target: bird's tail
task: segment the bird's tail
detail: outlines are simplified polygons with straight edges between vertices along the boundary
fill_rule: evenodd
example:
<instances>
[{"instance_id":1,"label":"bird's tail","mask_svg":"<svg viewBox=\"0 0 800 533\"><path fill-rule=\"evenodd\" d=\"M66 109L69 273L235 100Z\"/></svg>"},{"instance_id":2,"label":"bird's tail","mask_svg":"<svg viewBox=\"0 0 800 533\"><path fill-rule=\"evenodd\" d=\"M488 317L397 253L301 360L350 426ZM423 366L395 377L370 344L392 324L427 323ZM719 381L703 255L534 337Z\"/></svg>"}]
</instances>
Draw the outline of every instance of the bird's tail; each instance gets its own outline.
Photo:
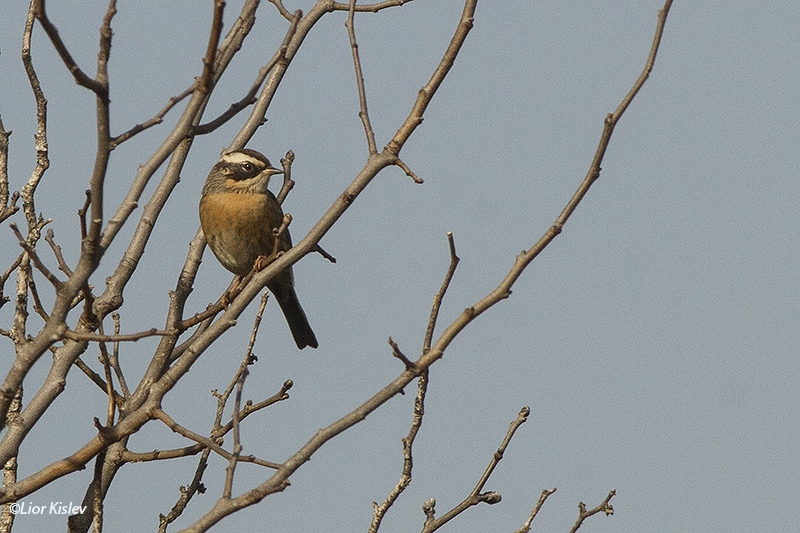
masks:
<instances>
[{"instance_id":1,"label":"bird's tail","mask_svg":"<svg viewBox=\"0 0 800 533\"><path fill-rule=\"evenodd\" d=\"M308 346L314 348L318 348L318 342L295 292L294 288L290 285L280 284L282 285L268 288L274 295L285 317L298 348L302 349Z\"/></svg>"}]
</instances>

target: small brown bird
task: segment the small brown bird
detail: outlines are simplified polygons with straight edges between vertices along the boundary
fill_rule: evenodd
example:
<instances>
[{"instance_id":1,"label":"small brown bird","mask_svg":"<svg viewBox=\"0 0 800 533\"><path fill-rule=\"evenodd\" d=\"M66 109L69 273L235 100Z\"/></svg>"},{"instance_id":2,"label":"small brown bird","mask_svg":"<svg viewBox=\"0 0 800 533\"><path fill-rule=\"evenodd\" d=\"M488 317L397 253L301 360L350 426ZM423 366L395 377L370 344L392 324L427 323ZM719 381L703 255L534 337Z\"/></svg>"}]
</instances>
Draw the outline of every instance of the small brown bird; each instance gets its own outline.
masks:
<instances>
[{"instance_id":1,"label":"small brown bird","mask_svg":"<svg viewBox=\"0 0 800 533\"><path fill-rule=\"evenodd\" d=\"M200 222L209 247L222 265L236 275L245 276L250 273L259 257L267 257L273 253L275 242L273 231L281 226L284 214L276 198L268 189L270 177L283 171L273 167L265 156L255 150L244 149L225 153L213 167L203 187L199 208ZM282 309L297 346L301 349L307 346L317 349L318 343L295 292L292 270L290 266L272 279L267 285ZM287 251L293 246L287 229L279 236L278 251Z\"/></svg>"}]
</instances>

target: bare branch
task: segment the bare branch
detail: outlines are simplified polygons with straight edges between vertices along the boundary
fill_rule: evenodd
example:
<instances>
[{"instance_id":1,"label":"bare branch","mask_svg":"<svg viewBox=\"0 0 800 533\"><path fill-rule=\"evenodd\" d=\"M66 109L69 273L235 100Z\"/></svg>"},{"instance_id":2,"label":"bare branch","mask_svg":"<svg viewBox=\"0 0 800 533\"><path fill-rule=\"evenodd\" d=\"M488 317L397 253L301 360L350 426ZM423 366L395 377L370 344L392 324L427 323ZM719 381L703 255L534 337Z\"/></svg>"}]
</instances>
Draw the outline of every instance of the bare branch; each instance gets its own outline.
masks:
<instances>
[{"instance_id":1,"label":"bare branch","mask_svg":"<svg viewBox=\"0 0 800 533\"><path fill-rule=\"evenodd\" d=\"M532 247L518 255L513 266L497 288L485 297L463 311L461 315L449 326L429 352L425 353L417 363L423 368L428 368L432 358L439 358L455 336L477 317L500 301L510 296L511 288L527 267L550 243L561 231L564 225L599 175L601 163L615 126L620 117L609 114L606 119L604 128L595 157L585 177L572 197L554 223ZM651 67L650 60L654 57L660 41L671 0L667 0L660 13L652 48L645 69L648 73ZM642 83L638 80L633 87L640 87Z\"/></svg>"},{"instance_id":2,"label":"bare branch","mask_svg":"<svg viewBox=\"0 0 800 533\"><path fill-rule=\"evenodd\" d=\"M46 233L45 240L51 248L55 256L59 266L59 269L67 275L67 277L71 276L73 272L68 265L67 265L62 253L61 247L55 243L54 238L54 231L49 227Z\"/></svg>"},{"instance_id":3,"label":"bare branch","mask_svg":"<svg viewBox=\"0 0 800 533\"><path fill-rule=\"evenodd\" d=\"M205 445L197 443L186 447L167 450L155 450L148 452L142 452L138 453L125 450L122 455L122 460L127 463L146 462L172 459L196 455L201 452L208 449Z\"/></svg>"},{"instance_id":4,"label":"bare branch","mask_svg":"<svg viewBox=\"0 0 800 533\"><path fill-rule=\"evenodd\" d=\"M99 333L72 331L74 330L65 330L63 334L64 338L66 338L77 341L102 342L125 342L129 341L134 342L144 338L155 336L174 336L180 333L176 330L159 330L154 327L149 330L130 334L120 334L108 335Z\"/></svg>"},{"instance_id":5,"label":"bare branch","mask_svg":"<svg viewBox=\"0 0 800 533\"><path fill-rule=\"evenodd\" d=\"M210 35L207 46L207 50L203 60L204 67L203 72L197 82L197 87L200 92L208 92L211 88L219 40L221 36L223 21L223 13L226 4L224 0L214 0L214 10Z\"/></svg>"},{"instance_id":6,"label":"bare branch","mask_svg":"<svg viewBox=\"0 0 800 533\"><path fill-rule=\"evenodd\" d=\"M124 398L127 398L131 395L119 363L119 342L115 341L112 353L110 355L109 361L112 368L113 368L120 386ZM114 322L114 335L119 335L121 330L120 317L119 313L115 312L111 314Z\"/></svg>"},{"instance_id":7,"label":"bare branch","mask_svg":"<svg viewBox=\"0 0 800 533\"><path fill-rule=\"evenodd\" d=\"M281 0L269 0L269 2L275 5L281 15L290 22L294 22L301 17L294 17L284 6Z\"/></svg>"},{"instance_id":8,"label":"bare branch","mask_svg":"<svg viewBox=\"0 0 800 533\"><path fill-rule=\"evenodd\" d=\"M588 510L583 502L579 502L579 516L569 533L575 533L581 526L585 520L589 517L602 512L609 516L614 514L614 510L610 503L610 501L616 493L615 489L612 489L603 501L595 508Z\"/></svg>"},{"instance_id":9,"label":"bare branch","mask_svg":"<svg viewBox=\"0 0 800 533\"><path fill-rule=\"evenodd\" d=\"M367 101L363 73L360 60L354 27L354 20L356 0L350 0L349 11L349 15L345 25L348 31L348 35L352 53L356 78L360 109L359 116L363 124L370 154L376 154L377 150L374 133L370 121L367 106Z\"/></svg>"},{"instance_id":10,"label":"bare branch","mask_svg":"<svg viewBox=\"0 0 800 533\"><path fill-rule=\"evenodd\" d=\"M417 175L398 157L396 160L395 164L403 170L407 176L411 178L416 184L423 184L424 180Z\"/></svg>"},{"instance_id":11,"label":"bare branch","mask_svg":"<svg viewBox=\"0 0 800 533\"><path fill-rule=\"evenodd\" d=\"M414 371L417 369L415 363L406 357L401 351L398 344L389 336L388 342L392 348L393 356L397 358L402 361L405 366L407 370Z\"/></svg>"},{"instance_id":12,"label":"bare branch","mask_svg":"<svg viewBox=\"0 0 800 533\"><path fill-rule=\"evenodd\" d=\"M300 16L294 17L289 16L289 19L291 23L282 44L276 53L265 66L260 69L258 74L249 91L242 99L234 103L222 114L208 123L197 126L194 130L195 135L201 135L209 133L217 129L239 113L240 111L253 104L257 101L256 94L266 78L276 64L285 60L288 44L294 35L301 17Z\"/></svg>"},{"instance_id":13,"label":"bare branch","mask_svg":"<svg viewBox=\"0 0 800 533\"><path fill-rule=\"evenodd\" d=\"M26 240L15 223L11 223L9 226L12 230L17 238L21 247L26 251L28 255L33 261L38 270L46 277L55 288L57 291L61 288L63 284L43 263L38 256L35 249ZM49 218L40 225L39 230L41 230L44 225L51 222Z\"/></svg>"},{"instance_id":14,"label":"bare branch","mask_svg":"<svg viewBox=\"0 0 800 533\"><path fill-rule=\"evenodd\" d=\"M162 422L170 429L174 432L184 437L209 448L224 458L230 461L231 454L224 449L213 440L202 436L190 430L179 424L161 409L156 409L153 413L154 417Z\"/></svg>"},{"instance_id":15,"label":"bare branch","mask_svg":"<svg viewBox=\"0 0 800 533\"><path fill-rule=\"evenodd\" d=\"M402 439L404 461L400 479L382 504L373 503L374 510L372 521L368 533L377 533L384 517L394 503L409 485L412 479L413 461L413 444L421 426L424 414L424 405L428 384L428 374L427 370L419 376L417 395L415 399L412 423L407 436Z\"/></svg>"},{"instance_id":16,"label":"bare branch","mask_svg":"<svg viewBox=\"0 0 800 533\"><path fill-rule=\"evenodd\" d=\"M460 260L456 253L454 239L452 232L447 232L450 254L450 263L439 292L435 295L428 324L423 345L423 353L427 352L430 348L435 327L438 317L441 304Z\"/></svg>"},{"instance_id":17,"label":"bare branch","mask_svg":"<svg viewBox=\"0 0 800 533\"><path fill-rule=\"evenodd\" d=\"M37 130L35 137L37 165L21 193L25 215L29 228L35 226L37 219L34 204L34 193L44 173L49 167L47 132L47 101L45 97L33 65L31 50L31 41L36 9L36 2L32 2L28 15L23 35L22 60L37 105Z\"/></svg>"},{"instance_id":18,"label":"bare branch","mask_svg":"<svg viewBox=\"0 0 800 533\"><path fill-rule=\"evenodd\" d=\"M184 331L218 314L226 309L221 300L213 304L210 304L205 310L181 322L179 327L179 331Z\"/></svg>"},{"instance_id":19,"label":"bare branch","mask_svg":"<svg viewBox=\"0 0 800 533\"><path fill-rule=\"evenodd\" d=\"M370 12L375 13L381 10L393 7L401 6L413 0L386 0L384 1L372 4L365 4L356 6L354 11L363 12ZM333 10L343 11L347 11L350 9L350 5L345 3L333 2Z\"/></svg>"},{"instance_id":20,"label":"bare branch","mask_svg":"<svg viewBox=\"0 0 800 533\"><path fill-rule=\"evenodd\" d=\"M280 161L283 169L282 179L282 185L276 197L278 204L282 205L285 199L296 183L291 178L291 171L293 163L295 159L295 153L290 149Z\"/></svg>"},{"instance_id":21,"label":"bare branch","mask_svg":"<svg viewBox=\"0 0 800 533\"><path fill-rule=\"evenodd\" d=\"M32 10L42 26L49 38L68 70L73 76L76 83L94 92L99 96L105 90L97 80L91 78L82 71L73 58L61 38L56 27L52 23L47 16L45 8L45 0L34 0L32 3Z\"/></svg>"},{"instance_id":22,"label":"bare branch","mask_svg":"<svg viewBox=\"0 0 800 533\"><path fill-rule=\"evenodd\" d=\"M0 116L0 222L4 221L18 211L19 208L16 204L19 197L19 193L15 191L11 197L11 203L9 203L8 159L9 138L12 132L5 130Z\"/></svg>"},{"instance_id":23,"label":"bare branch","mask_svg":"<svg viewBox=\"0 0 800 533\"><path fill-rule=\"evenodd\" d=\"M49 315L45 310L40 298L38 292L34 279L30 272L29 273L28 286L34 303L33 304L34 311L46 322L49 320Z\"/></svg>"},{"instance_id":24,"label":"bare branch","mask_svg":"<svg viewBox=\"0 0 800 533\"><path fill-rule=\"evenodd\" d=\"M239 132L228 146L228 151L243 148L249 141L259 127L265 123L266 112L285 73L291 61L303 40L316 22L326 11L322 3L318 2L314 7L310 15L304 18L302 11L296 10L292 16L284 15L291 23L281 46L275 54L269 64L273 65L257 99L247 119ZM281 13L288 13L279 1L275 3Z\"/></svg>"},{"instance_id":25,"label":"bare branch","mask_svg":"<svg viewBox=\"0 0 800 533\"><path fill-rule=\"evenodd\" d=\"M318 243L315 247L314 251L315 251L321 255L330 262L335 264L337 262L336 258L323 249Z\"/></svg>"},{"instance_id":26,"label":"bare branch","mask_svg":"<svg viewBox=\"0 0 800 533\"><path fill-rule=\"evenodd\" d=\"M107 393L111 389L114 401L117 405L124 403L124 398L120 394L113 390L113 383L110 388L108 381L104 380L101 376L92 370L81 358L77 358L74 364L94 383L104 392Z\"/></svg>"},{"instance_id":27,"label":"bare branch","mask_svg":"<svg viewBox=\"0 0 800 533\"><path fill-rule=\"evenodd\" d=\"M152 118L142 123L138 124L121 134L110 139L109 144L112 150L124 142L128 140L137 134L149 128L162 123L165 115L178 103L190 95L195 89L194 83L193 85L178 95L171 97L163 108Z\"/></svg>"},{"instance_id":28,"label":"bare branch","mask_svg":"<svg viewBox=\"0 0 800 533\"><path fill-rule=\"evenodd\" d=\"M206 489L202 482L202 477L207 466L210 452L207 447L203 451L191 483L188 487L179 487L181 495L176 503L167 515L159 514L159 533L166 533L166 529L168 525L176 520L183 512L190 501L196 493L204 493Z\"/></svg>"},{"instance_id":29,"label":"bare branch","mask_svg":"<svg viewBox=\"0 0 800 533\"><path fill-rule=\"evenodd\" d=\"M521 528L514 533L529 533L531 529L531 524L534 519L549 496L553 494L556 490L556 488L551 489L544 489L541 494L540 497L526 521Z\"/></svg>"},{"instance_id":30,"label":"bare branch","mask_svg":"<svg viewBox=\"0 0 800 533\"><path fill-rule=\"evenodd\" d=\"M19 267L22 262L25 252L19 255L9 267L0 277L0 307L1 307L10 300L8 297L4 296L4 291L5 283L13 272Z\"/></svg>"},{"instance_id":31,"label":"bare branch","mask_svg":"<svg viewBox=\"0 0 800 533\"><path fill-rule=\"evenodd\" d=\"M7 415L6 426L14 425L20 415L22 403L22 395L23 391L21 387L15 395L13 399ZM12 512L10 504L4 504L0 513L0 532L5 533L11 533L14 519L16 513ZM9 459L3 467L3 485L14 484L17 480L17 457L15 456Z\"/></svg>"},{"instance_id":32,"label":"bare branch","mask_svg":"<svg viewBox=\"0 0 800 533\"><path fill-rule=\"evenodd\" d=\"M117 399L119 396L114 389L111 364L105 341L99 342L100 354L99 358L103 366L107 386L106 391L108 398L108 402L106 426L113 426L117 405ZM102 321L98 325L101 334L104 334Z\"/></svg>"},{"instance_id":33,"label":"bare branch","mask_svg":"<svg viewBox=\"0 0 800 533\"><path fill-rule=\"evenodd\" d=\"M482 503L494 504L500 502L501 496L497 493L493 492L481 493L484 487L497 465L502 459L506 449L518 428L527 421L530 411L530 407L523 407L520 411L517 418L512 422L506 435L480 479L470 494L460 503L439 518L435 520L432 505L429 512L425 512L427 517L422 532L429 533L435 531L450 520L472 506Z\"/></svg>"},{"instance_id":34,"label":"bare branch","mask_svg":"<svg viewBox=\"0 0 800 533\"><path fill-rule=\"evenodd\" d=\"M427 84L420 90L416 101L408 117L398 130L385 149L398 156L403 146L413 132L422 122L424 113L441 84L451 69L460 50L467 36L473 25L475 11L477 0L467 0L457 28L443 57Z\"/></svg>"},{"instance_id":35,"label":"bare branch","mask_svg":"<svg viewBox=\"0 0 800 533\"><path fill-rule=\"evenodd\" d=\"M225 483L222 497L228 500L231 496L235 471L242 449L240 434L240 420L241 402L244 383L249 373L246 366L237 381L236 392L232 414L233 434L234 439L233 448L226 471Z\"/></svg>"}]
</instances>

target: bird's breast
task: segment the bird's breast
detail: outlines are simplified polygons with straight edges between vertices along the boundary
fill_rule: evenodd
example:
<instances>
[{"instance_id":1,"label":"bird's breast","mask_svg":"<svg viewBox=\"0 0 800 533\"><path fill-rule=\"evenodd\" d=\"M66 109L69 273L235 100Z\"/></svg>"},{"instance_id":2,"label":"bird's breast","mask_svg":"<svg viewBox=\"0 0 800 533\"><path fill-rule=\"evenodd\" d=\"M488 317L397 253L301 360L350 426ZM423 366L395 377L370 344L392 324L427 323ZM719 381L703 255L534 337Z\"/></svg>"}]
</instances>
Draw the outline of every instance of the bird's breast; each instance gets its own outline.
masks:
<instances>
[{"instance_id":1,"label":"bird's breast","mask_svg":"<svg viewBox=\"0 0 800 533\"><path fill-rule=\"evenodd\" d=\"M200 219L202 228L210 248L222 265L234 274L245 275L250 272L257 257L261 255L266 256L272 254L274 241L272 229L280 226L283 215L279 206L271 196L263 194L247 193L224 193L206 194L200 201Z\"/></svg>"}]
</instances>

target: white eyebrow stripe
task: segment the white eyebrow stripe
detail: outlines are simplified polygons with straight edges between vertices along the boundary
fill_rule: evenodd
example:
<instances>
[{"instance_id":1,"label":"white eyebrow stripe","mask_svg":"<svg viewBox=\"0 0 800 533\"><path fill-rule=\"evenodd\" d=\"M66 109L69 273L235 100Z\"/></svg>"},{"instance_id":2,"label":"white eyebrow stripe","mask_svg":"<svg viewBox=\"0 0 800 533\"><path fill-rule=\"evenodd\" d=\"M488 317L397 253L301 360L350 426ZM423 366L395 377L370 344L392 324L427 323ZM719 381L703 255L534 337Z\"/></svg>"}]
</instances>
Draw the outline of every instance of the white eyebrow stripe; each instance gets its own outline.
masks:
<instances>
[{"instance_id":1,"label":"white eyebrow stripe","mask_svg":"<svg viewBox=\"0 0 800 533\"><path fill-rule=\"evenodd\" d=\"M261 162L255 158L249 155L239 152L232 152L222 156L222 160L228 163L239 163L250 162L256 164L261 165Z\"/></svg>"}]
</instances>

